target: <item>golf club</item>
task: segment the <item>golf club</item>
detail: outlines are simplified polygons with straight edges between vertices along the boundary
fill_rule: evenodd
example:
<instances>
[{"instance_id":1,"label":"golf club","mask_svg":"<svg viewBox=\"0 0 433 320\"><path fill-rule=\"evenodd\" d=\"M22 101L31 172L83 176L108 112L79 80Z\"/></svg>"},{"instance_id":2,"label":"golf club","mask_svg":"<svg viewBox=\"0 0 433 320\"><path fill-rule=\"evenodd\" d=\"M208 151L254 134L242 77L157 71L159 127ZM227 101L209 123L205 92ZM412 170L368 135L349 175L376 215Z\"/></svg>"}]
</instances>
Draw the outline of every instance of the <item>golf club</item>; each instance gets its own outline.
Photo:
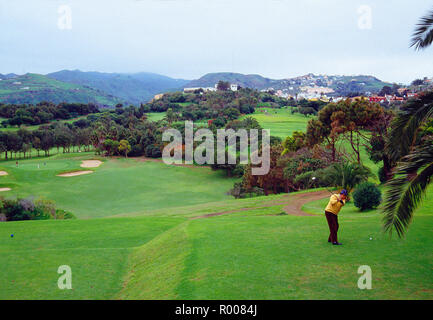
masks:
<instances>
[{"instance_id":1,"label":"golf club","mask_svg":"<svg viewBox=\"0 0 433 320\"><path fill-rule=\"evenodd\" d=\"M371 240L376 240L378 237L378 233L379 235L380 231L376 231L378 232L371 233L368 235L368 239ZM326 187L324 188L333 195L334 195L336 194L331 191L331 190ZM316 179L316 177L312 177L313 183Z\"/></svg>"}]
</instances>

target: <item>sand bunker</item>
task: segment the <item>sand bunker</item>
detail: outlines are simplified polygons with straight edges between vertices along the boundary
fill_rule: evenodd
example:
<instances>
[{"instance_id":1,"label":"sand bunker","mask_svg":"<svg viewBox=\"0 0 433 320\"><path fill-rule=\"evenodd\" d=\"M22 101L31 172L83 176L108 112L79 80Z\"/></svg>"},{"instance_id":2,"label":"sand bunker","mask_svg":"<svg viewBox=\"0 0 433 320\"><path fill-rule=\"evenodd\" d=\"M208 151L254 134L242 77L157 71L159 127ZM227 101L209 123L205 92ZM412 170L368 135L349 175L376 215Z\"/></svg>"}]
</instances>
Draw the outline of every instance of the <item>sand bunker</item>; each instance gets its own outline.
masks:
<instances>
[{"instance_id":1,"label":"sand bunker","mask_svg":"<svg viewBox=\"0 0 433 320\"><path fill-rule=\"evenodd\" d=\"M0 171L0 176L4 176L9 174L5 171Z\"/></svg>"},{"instance_id":2,"label":"sand bunker","mask_svg":"<svg viewBox=\"0 0 433 320\"><path fill-rule=\"evenodd\" d=\"M69 177L82 175L92 173L95 171L74 171L76 172L63 173L56 176L65 177Z\"/></svg>"},{"instance_id":3,"label":"sand bunker","mask_svg":"<svg viewBox=\"0 0 433 320\"><path fill-rule=\"evenodd\" d=\"M102 163L101 161L97 160L83 160L81 165L80 166L84 168L94 168L99 167Z\"/></svg>"},{"instance_id":4,"label":"sand bunker","mask_svg":"<svg viewBox=\"0 0 433 320\"><path fill-rule=\"evenodd\" d=\"M6 191L10 191L12 189L10 188L0 188L0 192Z\"/></svg>"}]
</instances>

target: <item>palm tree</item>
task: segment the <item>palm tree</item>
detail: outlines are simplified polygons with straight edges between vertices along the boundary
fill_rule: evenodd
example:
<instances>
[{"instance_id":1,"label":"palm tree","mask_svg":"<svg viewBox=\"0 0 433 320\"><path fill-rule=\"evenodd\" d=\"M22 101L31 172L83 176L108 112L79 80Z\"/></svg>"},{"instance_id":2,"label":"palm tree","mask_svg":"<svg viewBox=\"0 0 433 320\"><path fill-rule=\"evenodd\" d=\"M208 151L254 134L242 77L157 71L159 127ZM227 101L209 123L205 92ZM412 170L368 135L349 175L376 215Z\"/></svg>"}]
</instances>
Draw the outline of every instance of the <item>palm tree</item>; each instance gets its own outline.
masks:
<instances>
[{"instance_id":1,"label":"palm tree","mask_svg":"<svg viewBox=\"0 0 433 320\"><path fill-rule=\"evenodd\" d=\"M412 36L411 43L411 47L415 47L416 50L424 49L432 44L433 40L433 10L427 14L420 19Z\"/></svg>"},{"instance_id":2,"label":"palm tree","mask_svg":"<svg viewBox=\"0 0 433 320\"><path fill-rule=\"evenodd\" d=\"M421 202L433 175L433 141L420 141L419 134L423 125L433 117L433 92L428 92L415 99L410 101L400 111L394 120L386 148L392 159L399 162L394 172L394 177L386 184L387 188L383 210L385 215L383 221L384 230L392 233L393 227L400 238L404 235L413 217L414 212ZM413 35L411 46L418 50L423 49L431 45L433 41L433 10L419 20Z\"/></svg>"},{"instance_id":3,"label":"palm tree","mask_svg":"<svg viewBox=\"0 0 433 320\"><path fill-rule=\"evenodd\" d=\"M337 187L341 187L346 190L350 193L353 188L360 183L368 180L368 177L372 175L370 169L360 164L356 163L337 163L321 171L322 176L321 178L326 184Z\"/></svg>"},{"instance_id":4,"label":"palm tree","mask_svg":"<svg viewBox=\"0 0 433 320\"><path fill-rule=\"evenodd\" d=\"M407 229L413 217L413 213L420 203L424 195L433 175L433 144L417 147L409 154L403 158L403 162L400 163L395 172L396 176L387 183L388 188L385 198L385 204L383 210L385 214L384 219L384 227L385 231L392 232L392 228L394 227L399 237L402 237Z\"/></svg>"},{"instance_id":5,"label":"palm tree","mask_svg":"<svg viewBox=\"0 0 433 320\"><path fill-rule=\"evenodd\" d=\"M384 215L384 229L391 233L394 227L399 237L402 237L407 229L412 219L414 212L420 203L424 195L433 175L433 145L431 141L424 141L419 139L419 135L422 125L433 117L433 92L428 92L409 102L399 112L393 122L388 142L386 146L387 154L398 163L397 167L394 171L394 178L389 181L386 185L387 189L383 209Z\"/></svg>"}]
</instances>

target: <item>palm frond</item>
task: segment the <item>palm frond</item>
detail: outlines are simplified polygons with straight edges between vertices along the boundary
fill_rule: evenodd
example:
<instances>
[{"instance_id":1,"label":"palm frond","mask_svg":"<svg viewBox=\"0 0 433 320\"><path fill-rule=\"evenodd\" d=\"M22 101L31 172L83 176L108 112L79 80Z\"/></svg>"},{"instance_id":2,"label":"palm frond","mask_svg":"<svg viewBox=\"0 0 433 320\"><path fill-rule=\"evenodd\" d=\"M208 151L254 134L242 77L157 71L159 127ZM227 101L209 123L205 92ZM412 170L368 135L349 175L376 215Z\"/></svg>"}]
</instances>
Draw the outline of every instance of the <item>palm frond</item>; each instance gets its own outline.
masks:
<instances>
[{"instance_id":1,"label":"palm frond","mask_svg":"<svg viewBox=\"0 0 433 320\"><path fill-rule=\"evenodd\" d=\"M406 230L412 220L413 214L425 195L427 187L429 184L433 175L433 145L428 145L423 147L416 149L410 154L404 158L404 162L400 163L397 168L395 177L386 184L387 189L385 197L385 204L383 208L384 217L383 220L383 226L385 231L391 233L394 228L399 237L403 237ZM417 174L413 175L414 171Z\"/></svg>"},{"instance_id":2,"label":"palm frond","mask_svg":"<svg viewBox=\"0 0 433 320\"><path fill-rule=\"evenodd\" d=\"M425 122L433 116L433 92L428 92L417 98L409 100L400 110L394 119L391 125L391 130L389 134L389 139L387 139L386 149L391 159L396 162L403 156L407 155L410 151L410 149L413 145L420 125Z\"/></svg>"},{"instance_id":3,"label":"palm frond","mask_svg":"<svg viewBox=\"0 0 433 320\"><path fill-rule=\"evenodd\" d=\"M411 43L410 47L415 47L416 50L424 49L432 44L433 40L433 10L421 18L417 24L415 29L412 35Z\"/></svg>"}]
</instances>

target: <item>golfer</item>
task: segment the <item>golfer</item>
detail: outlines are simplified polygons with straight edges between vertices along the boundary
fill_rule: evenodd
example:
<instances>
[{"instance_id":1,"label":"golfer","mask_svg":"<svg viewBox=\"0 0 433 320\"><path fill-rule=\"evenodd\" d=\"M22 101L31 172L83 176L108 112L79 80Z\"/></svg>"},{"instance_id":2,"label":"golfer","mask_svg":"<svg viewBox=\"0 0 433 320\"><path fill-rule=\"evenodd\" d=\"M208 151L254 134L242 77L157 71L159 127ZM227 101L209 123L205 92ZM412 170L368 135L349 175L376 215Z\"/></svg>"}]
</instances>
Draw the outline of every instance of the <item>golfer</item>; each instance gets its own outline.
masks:
<instances>
[{"instance_id":1,"label":"golfer","mask_svg":"<svg viewBox=\"0 0 433 320\"><path fill-rule=\"evenodd\" d=\"M338 220L338 214L341 209L341 207L345 205L347 197L347 190L343 189L338 196L336 193L332 195L326 208L325 209L325 214L329 227L330 231L330 235L327 242L332 242L333 245L342 245L338 241L337 236L337 232L339 227Z\"/></svg>"}]
</instances>

